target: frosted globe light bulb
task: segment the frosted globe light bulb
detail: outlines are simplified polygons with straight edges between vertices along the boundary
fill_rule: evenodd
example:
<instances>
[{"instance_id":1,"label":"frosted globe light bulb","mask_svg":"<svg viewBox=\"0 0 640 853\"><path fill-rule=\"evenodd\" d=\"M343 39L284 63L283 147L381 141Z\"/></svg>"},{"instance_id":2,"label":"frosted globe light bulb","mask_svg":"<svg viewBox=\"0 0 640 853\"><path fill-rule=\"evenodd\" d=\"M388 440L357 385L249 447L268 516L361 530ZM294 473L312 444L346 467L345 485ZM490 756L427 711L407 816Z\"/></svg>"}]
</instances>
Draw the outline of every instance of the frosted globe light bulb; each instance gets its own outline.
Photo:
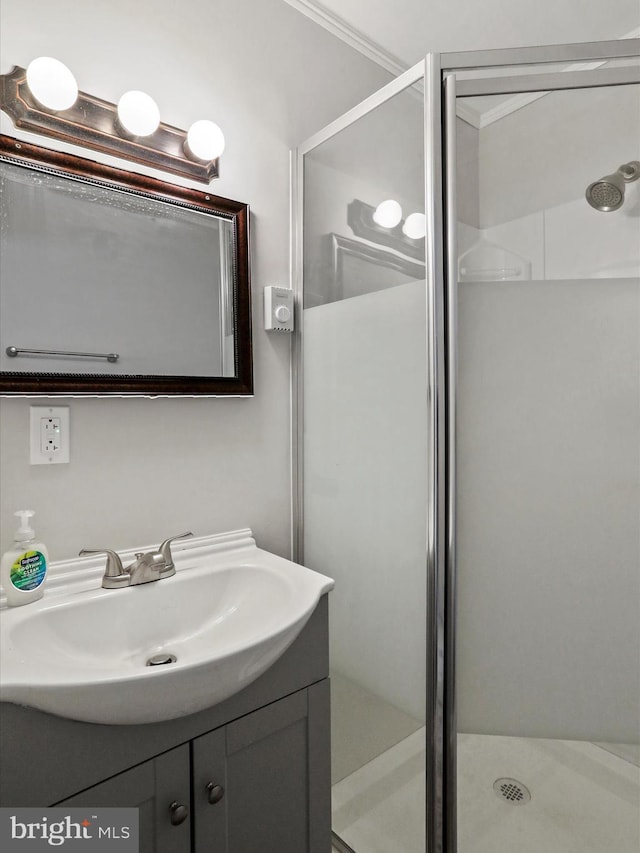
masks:
<instances>
[{"instance_id":1,"label":"frosted globe light bulb","mask_svg":"<svg viewBox=\"0 0 640 853\"><path fill-rule=\"evenodd\" d=\"M160 123L160 114L158 106L152 98L144 92L134 90L124 93L118 103L117 109L118 119L123 128L134 136L143 137L152 134L158 127Z\"/></svg>"},{"instance_id":2,"label":"frosted globe light bulb","mask_svg":"<svg viewBox=\"0 0 640 853\"><path fill-rule=\"evenodd\" d=\"M48 109L58 111L69 109L76 102L78 95L78 87L74 75L62 62L53 58L44 56L32 60L27 67L26 76L28 87L35 99L43 106Z\"/></svg>"},{"instance_id":3,"label":"frosted globe light bulb","mask_svg":"<svg viewBox=\"0 0 640 853\"><path fill-rule=\"evenodd\" d=\"M211 121L207 120L198 120L191 125L187 134L187 139L188 153L201 160L206 161L214 160L222 154L225 146L225 140L222 132L218 125Z\"/></svg>"},{"instance_id":4,"label":"frosted globe light bulb","mask_svg":"<svg viewBox=\"0 0 640 853\"><path fill-rule=\"evenodd\" d=\"M414 239L421 239L425 237L426 233L426 218L424 214L420 213L411 213L406 219L402 229L404 234L408 237Z\"/></svg>"},{"instance_id":5,"label":"frosted globe light bulb","mask_svg":"<svg viewBox=\"0 0 640 853\"><path fill-rule=\"evenodd\" d=\"M389 199L380 203L373 214L373 219L375 223L384 228L393 228L398 225L402 218L402 209L399 203L395 200Z\"/></svg>"}]
</instances>

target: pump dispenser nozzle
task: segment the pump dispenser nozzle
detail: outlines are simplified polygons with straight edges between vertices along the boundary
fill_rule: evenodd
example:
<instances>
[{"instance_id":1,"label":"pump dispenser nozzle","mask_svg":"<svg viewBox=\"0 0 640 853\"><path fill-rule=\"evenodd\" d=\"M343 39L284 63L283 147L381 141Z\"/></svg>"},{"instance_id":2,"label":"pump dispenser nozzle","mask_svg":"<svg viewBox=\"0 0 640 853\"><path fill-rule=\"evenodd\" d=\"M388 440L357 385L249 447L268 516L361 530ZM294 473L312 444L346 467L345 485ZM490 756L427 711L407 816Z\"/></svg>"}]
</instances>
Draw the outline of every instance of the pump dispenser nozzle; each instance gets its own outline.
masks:
<instances>
[{"instance_id":1,"label":"pump dispenser nozzle","mask_svg":"<svg viewBox=\"0 0 640 853\"><path fill-rule=\"evenodd\" d=\"M35 512L31 510L19 510L13 514L21 519L21 523L15 535L15 541L28 541L35 538L35 532L29 523L29 519L35 515Z\"/></svg>"}]
</instances>

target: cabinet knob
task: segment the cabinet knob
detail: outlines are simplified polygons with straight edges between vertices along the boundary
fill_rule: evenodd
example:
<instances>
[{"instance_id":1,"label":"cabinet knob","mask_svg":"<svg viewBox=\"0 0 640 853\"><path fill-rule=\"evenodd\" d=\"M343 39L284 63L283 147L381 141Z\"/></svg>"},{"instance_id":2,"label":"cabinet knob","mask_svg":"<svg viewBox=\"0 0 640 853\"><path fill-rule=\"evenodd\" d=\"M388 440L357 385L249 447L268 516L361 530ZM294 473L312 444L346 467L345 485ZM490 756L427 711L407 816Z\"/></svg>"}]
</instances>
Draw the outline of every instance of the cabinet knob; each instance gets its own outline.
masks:
<instances>
[{"instance_id":1,"label":"cabinet knob","mask_svg":"<svg viewBox=\"0 0 640 853\"><path fill-rule=\"evenodd\" d=\"M188 816L188 810L185 805L179 804L176 800L169 806L171 825L177 826L183 823Z\"/></svg>"},{"instance_id":2,"label":"cabinet knob","mask_svg":"<svg viewBox=\"0 0 640 853\"><path fill-rule=\"evenodd\" d=\"M207 795L209 804L213 805L219 802L223 798L224 794L224 789L222 786L218 785L213 782L209 782L206 786Z\"/></svg>"}]
</instances>

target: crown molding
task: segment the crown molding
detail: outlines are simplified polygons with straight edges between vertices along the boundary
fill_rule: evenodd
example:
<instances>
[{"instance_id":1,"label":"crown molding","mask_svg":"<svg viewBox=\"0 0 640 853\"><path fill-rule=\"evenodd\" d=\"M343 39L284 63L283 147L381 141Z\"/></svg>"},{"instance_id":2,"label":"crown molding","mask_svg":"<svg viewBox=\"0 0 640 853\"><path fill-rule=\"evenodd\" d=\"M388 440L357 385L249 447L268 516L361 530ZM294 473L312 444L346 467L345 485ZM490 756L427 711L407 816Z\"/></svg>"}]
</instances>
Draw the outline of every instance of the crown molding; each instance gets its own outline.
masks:
<instances>
[{"instance_id":1,"label":"crown molding","mask_svg":"<svg viewBox=\"0 0 640 853\"><path fill-rule=\"evenodd\" d=\"M408 69L407 65L380 45L314 0L284 0L288 4L338 38L395 76L399 75ZM477 129L481 129L499 120L545 96L547 92L524 93L507 98L489 110L480 112L463 100L457 100L456 113L459 118ZM602 62L574 63L565 70L585 70L598 67L607 63ZM624 39L640 37L640 26L620 37Z\"/></svg>"},{"instance_id":2,"label":"crown molding","mask_svg":"<svg viewBox=\"0 0 640 853\"><path fill-rule=\"evenodd\" d=\"M456 116L478 130L482 127L482 114L471 106L464 99L457 99L456 104Z\"/></svg>"},{"instance_id":3,"label":"crown molding","mask_svg":"<svg viewBox=\"0 0 640 853\"><path fill-rule=\"evenodd\" d=\"M459 108L464 102L457 104L457 115L479 129L484 128L550 93L545 91L540 92L517 94L501 102L494 107L481 113L465 104L464 116ZM589 71L609 64L606 60L589 62L573 63L561 70L566 71ZM622 36L619 40L636 38L640 36L640 26Z\"/></svg>"},{"instance_id":4,"label":"crown molding","mask_svg":"<svg viewBox=\"0 0 640 853\"><path fill-rule=\"evenodd\" d=\"M386 50L376 42L368 38L361 32L314 0L284 0L291 6L321 26L329 32L395 76L399 75L410 68L397 57Z\"/></svg>"}]
</instances>

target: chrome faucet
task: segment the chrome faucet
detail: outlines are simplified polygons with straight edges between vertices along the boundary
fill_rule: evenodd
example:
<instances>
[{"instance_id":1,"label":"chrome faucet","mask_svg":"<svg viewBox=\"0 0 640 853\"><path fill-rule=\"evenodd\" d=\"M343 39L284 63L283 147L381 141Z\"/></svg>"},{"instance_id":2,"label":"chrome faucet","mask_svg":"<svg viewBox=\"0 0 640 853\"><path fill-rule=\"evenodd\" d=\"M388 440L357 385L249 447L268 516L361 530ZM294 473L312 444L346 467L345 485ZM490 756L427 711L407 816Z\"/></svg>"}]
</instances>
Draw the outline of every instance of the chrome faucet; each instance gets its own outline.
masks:
<instances>
[{"instance_id":1,"label":"chrome faucet","mask_svg":"<svg viewBox=\"0 0 640 853\"><path fill-rule=\"evenodd\" d=\"M136 553L134 562L127 567L123 567L120 556L115 551L108 549L83 549L79 552L79 556L98 554L107 554L105 571L102 581L102 587L109 589L137 585L166 578L176 574L170 546L174 540L193 536L190 532L167 538L156 551Z\"/></svg>"}]
</instances>

